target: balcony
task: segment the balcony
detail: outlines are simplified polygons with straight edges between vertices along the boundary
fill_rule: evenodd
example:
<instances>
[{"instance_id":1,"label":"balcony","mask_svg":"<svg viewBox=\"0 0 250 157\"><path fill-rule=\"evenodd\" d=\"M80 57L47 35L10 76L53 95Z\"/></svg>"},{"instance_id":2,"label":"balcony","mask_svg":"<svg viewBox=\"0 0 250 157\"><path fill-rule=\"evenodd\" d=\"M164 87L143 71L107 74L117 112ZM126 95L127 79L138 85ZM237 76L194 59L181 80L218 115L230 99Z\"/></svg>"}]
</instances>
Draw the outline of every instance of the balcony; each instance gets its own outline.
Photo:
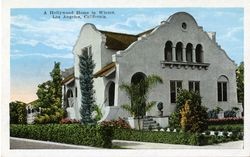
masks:
<instances>
[{"instance_id":1,"label":"balcony","mask_svg":"<svg viewBox=\"0 0 250 157\"><path fill-rule=\"evenodd\" d=\"M187 62L167 61L160 61L162 68L164 68L169 67L170 69L175 68L179 69L182 68L186 69L190 68L194 70L195 69L201 70L202 69L208 70L208 68L210 64L208 63L201 63Z\"/></svg>"}]
</instances>

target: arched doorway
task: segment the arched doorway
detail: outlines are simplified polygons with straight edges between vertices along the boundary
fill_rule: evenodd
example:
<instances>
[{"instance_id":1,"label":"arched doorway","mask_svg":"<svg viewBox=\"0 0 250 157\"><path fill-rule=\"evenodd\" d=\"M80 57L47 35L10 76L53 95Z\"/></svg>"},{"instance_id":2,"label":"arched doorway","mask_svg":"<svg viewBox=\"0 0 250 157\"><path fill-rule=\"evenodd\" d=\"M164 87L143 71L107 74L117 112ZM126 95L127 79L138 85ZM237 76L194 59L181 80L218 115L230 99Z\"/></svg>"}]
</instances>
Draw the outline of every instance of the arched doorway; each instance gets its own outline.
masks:
<instances>
[{"instance_id":1,"label":"arched doorway","mask_svg":"<svg viewBox=\"0 0 250 157\"><path fill-rule=\"evenodd\" d=\"M108 95L108 100L109 106L114 106L115 91L115 83L113 82L111 82L110 86L109 84Z\"/></svg>"},{"instance_id":2,"label":"arched doorway","mask_svg":"<svg viewBox=\"0 0 250 157\"><path fill-rule=\"evenodd\" d=\"M132 85L136 85L136 87L134 89L134 95L131 96L131 105L136 104L136 109L135 114L140 116L142 117L146 115L146 109L145 111L146 103L147 102L141 102L143 101L137 98L139 97L143 97L141 96L145 94L145 90L143 85L139 85L144 79L145 81L146 76L145 74L141 72L138 72L134 74L131 79L131 83ZM133 106L132 107L133 109Z\"/></svg>"}]
</instances>

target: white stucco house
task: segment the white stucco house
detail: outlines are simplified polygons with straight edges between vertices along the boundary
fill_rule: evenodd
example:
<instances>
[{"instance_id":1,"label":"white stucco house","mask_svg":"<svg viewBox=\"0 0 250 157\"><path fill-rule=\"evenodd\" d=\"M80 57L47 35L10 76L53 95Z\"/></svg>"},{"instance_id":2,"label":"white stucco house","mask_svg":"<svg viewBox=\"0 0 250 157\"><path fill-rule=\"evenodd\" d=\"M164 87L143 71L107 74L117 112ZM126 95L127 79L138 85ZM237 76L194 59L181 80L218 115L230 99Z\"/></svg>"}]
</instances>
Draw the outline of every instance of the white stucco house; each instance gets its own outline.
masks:
<instances>
[{"instance_id":1,"label":"white stucco house","mask_svg":"<svg viewBox=\"0 0 250 157\"><path fill-rule=\"evenodd\" d=\"M137 81L151 74L155 74L161 77L164 83L155 87L149 97L149 101L163 102L163 116L169 116L176 108L176 103L177 88L192 90L199 92L202 97L202 105L212 109L218 106L225 110L230 110L233 106L240 107L237 100L236 81L236 65L232 59L230 59L226 53L216 41L216 32L205 32L202 27L198 25L193 16L184 12L178 12L169 17L166 21L163 21L156 27L136 35L112 32L99 30L92 24L87 24L83 25L77 40L73 48L74 62L74 68L66 69L63 73L63 91L64 99L63 106L67 108L69 118L80 119L81 95L79 80L79 60L78 56L82 54L82 50L86 53L92 53L95 64L94 77L94 84L96 104L100 106L104 114L103 120L115 119L119 117L129 117L128 113L120 108L122 104L130 102L125 92L118 88L123 82L128 83ZM158 115L157 107L155 107L146 115L153 116Z\"/></svg>"}]
</instances>

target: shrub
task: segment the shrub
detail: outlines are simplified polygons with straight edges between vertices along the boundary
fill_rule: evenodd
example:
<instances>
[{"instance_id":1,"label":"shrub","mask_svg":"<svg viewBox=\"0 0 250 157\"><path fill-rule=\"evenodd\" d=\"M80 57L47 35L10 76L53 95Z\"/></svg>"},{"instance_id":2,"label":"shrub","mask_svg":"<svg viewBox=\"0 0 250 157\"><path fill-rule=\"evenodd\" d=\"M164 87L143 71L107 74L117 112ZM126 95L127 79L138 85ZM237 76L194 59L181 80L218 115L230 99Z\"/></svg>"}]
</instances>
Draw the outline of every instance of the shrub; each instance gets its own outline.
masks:
<instances>
[{"instance_id":1,"label":"shrub","mask_svg":"<svg viewBox=\"0 0 250 157\"><path fill-rule=\"evenodd\" d=\"M243 118L224 118L222 119L208 119L208 125L216 125L231 124L243 124Z\"/></svg>"},{"instance_id":2,"label":"shrub","mask_svg":"<svg viewBox=\"0 0 250 157\"><path fill-rule=\"evenodd\" d=\"M208 113L208 119L217 119L218 117L218 116L215 110L212 110L208 111L207 115Z\"/></svg>"},{"instance_id":3,"label":"shrub","mask_svg":"<svg viewBox=\"0 0 250 157\"><path fill-rule=\"evenodd\" d=\"M35 125L17 125L14 124L10 125L10 136L14 137L18 137L38 140L49 141L65 143L71 144L82 145L86 145L90 146L99 147L111 148L112 146L112 142L113 132L111 127L101 126L86 125L72 124L67 124L63 125L57 124Z\"/></svg>"},{"instance_id":4,"label":"shrub","mask_svg":"<svg viewBox=\"0 0 250 157\"><path fill-rule=\"evenodd\" d=\"M207 117L206 108L202 106L199 104L193 104L189 99L184 106L182 108L180 112L181 116L181 124L182 128L184 131L197 132L202 132L206 130L207 128Z\"/></svg>"},{"instance_id":5,"label":"shrub","mask_svg":"<svg viewBox=\"0 0 250 157\"><path fill-rule=\"evenodd\" d=\"M219 132L218 131L214 131L214 135L217 136L218 136Z\"/></svg>"},{"instance_id":6,"label":"shrub","mask_svg":"<svg viewBox=\"0 0 250 157\"><path fill-rule=\"evenodd\" d=\"M114 120L106 121L101 122L101 125L104 126L108 126L116 128L123 128L130 129L131 128L127 122L123 119L119 117L118 120Z\"/></svg>"},{"instance_id":7,"label":"shrub","mask_svg":"<svg viewBox=\"0 0 250 157\"><path fill-rule=\"evenodd\" d=\"M236 112L232 110L228 110L224 112L224 118L227 118L236 117Z\"/></svg>"},{"instance_id":8,"label":"shrub","mask_svg":"<svg viewBox=\"0 0 250 157\"><path fill-rule=\"evenodd\" d=\"M25 103L18 101L13 102L9 103L10 115L10 123L13 124L26 124L27 120L27 116L26 105Z\"/></svg>"},{"instance_id":9,"label":"shrub","mask_svg":"<svg viewBox=\"0 0 250 157\"><path fill-rule=\"evenodd\" d=\"M223 131L223 136L227 137L228 136L228 132L227 131Z\"/></svg>"},{"instance_id":10,"label":"shrub","mask_svg":"<svg viewBox=\"0 0 250 157\"><path fill-rule=\"evenodd\" d=\"M208 131L205 131L205 135L210 135L210 131L206 130Z\"/></svg>"},{"instance_id":11,"label":"shrub","mask_svg":"<svg viewBox=\"0 0 250 157\"><path fill-rule=\"evenodd\" d=\"M174 112L170 115L169 120L169 126L172 127L176 128L180 128L180 113L178 112Z\"/></svg>"},{"instance_id":12,"label":"shrub","mask_svg":"<svg viewBox=\"0 0 250 157\"><path fill-rule=\"evenodd\" d=\"M197 134L182 132L176 133L178 132L164 132L158 131L160 132L154 131L144 131L128 129L114 129L114 139L121 140L135 141L150 142L161 143L178 144L197 145L203 145L207 144L207 137L205 137L199 134Z\"/></svg>"}]
</instances>

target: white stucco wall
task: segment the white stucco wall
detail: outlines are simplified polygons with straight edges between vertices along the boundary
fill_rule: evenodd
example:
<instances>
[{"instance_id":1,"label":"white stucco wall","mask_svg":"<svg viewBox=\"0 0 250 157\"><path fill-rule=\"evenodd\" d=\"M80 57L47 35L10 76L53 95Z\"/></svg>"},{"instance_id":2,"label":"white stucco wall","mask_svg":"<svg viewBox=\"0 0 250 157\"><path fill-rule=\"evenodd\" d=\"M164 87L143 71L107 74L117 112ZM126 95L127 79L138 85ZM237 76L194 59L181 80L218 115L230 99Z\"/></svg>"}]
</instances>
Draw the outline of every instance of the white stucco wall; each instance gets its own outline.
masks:
<instances>
[{"instance_id":1,"label":"white stucco wall","mask_svg":"<svg viewBox=\"0 0 250 157\"><path fill-rule=\"evenodd\" d=\"M112 61L116 62L115 78L110 78L100 77L95 79L94 83L96 103L102 107L103 112L110 112L111 114L104 113L109 119L121 117L127 117L129 114L120 108L121 105L129 102L127 95L118 88L123 82L130 83L133 75L137 72L141 72L147 75L155 74L160 76L163 80L164 84L156 86L152 91L149 97L149 101L154 101L163 102L164 106L163 111L164 116L169 115L175 110L176 104L170 104L170 80L182 80L182 88L188 89L188 81L200 81L200 93L202 97L202 104L211 109L218 106L226 110L231 109L231 107L237 105L236 82L236 78L235 73L236 65L217 44L215 40L214 33L209 36L202 28L198 26L194 18L190 15L186 13L176 13L145 37L140 38L140 39L132 44L125 51L119 51L115 54L114 50L107 49L105 45L106 39L105 35L100 33L93 24L85 24L82 28L73 50L75 65L75 81L78 92L77 103L75 104L76 110L80 111L81 95L79 80L79 61L78 57L84 47L91 46L92 48L93 59L96 65L94 73ZM203 48L203 62L210 64L206 71L203 67L202 69L189 67L187 68L168 67L163 68L160 62L164 60L164 52L165 44L169 39L175 47L177 42L182 42L185 48L188 43L191 43L194 48L197 44L201 44ZM222 75L226 76L229 79L228 84L228 102L217 102L217 79ZM105 107L104 101L107 96L105 94L105 88L109 81L115 82L115 98L114 107ZM157 107L156 107L147 115L157 115ZM187 27L185 30L181 27L183 22L187 23ZM75 116L80 120L80 115L78 111Z\"/></svg>"},{"instance_id":2,"label":"white stucco wall","mask_svg":"<svg viewBox=\"0 0 250 157\"><path fill-rule=\"evenodd\" d=\"M167 22L162 24L146 37L136 42L124 51L120 52L122 54L116 56L115 59L119 65L119 70L117 70L117 74L121 79L117 82L119 86L123 82L130 82L133 75L137 72L142 72L147 75L154 74L158 75L163 79L164 83L163 85L159 85L150 93L150 101L159 101L163 102L164 106L163 112L164 116L169 115L174 111L176 105L170 103L170 80L182 80L182 88L188 89L188 81L200 81L200 93L202 97L202 104L209 108L213 108L218 105L225 110L237 105L236 89L235 66L234 62L230 60L223 50L220 49L215 42L210 39L206 32L203 31L201 27L198 26L191 15L184 13L173 14ZM194 48L198 44L203 45L204 57L204 63L211 63L207 70L197 68L193 69L189 67L187 69L183 68L162 68L160 62L164 60L164 50L165 44L169 39L175 46L177 42L182 42L185 48L188 42L189 43L193 44ZM229 78L228 89L228 102L217 102L217 80L222 74ZM118 102L117 103L118 106L127 102L128 100L124 92L119 92L117 95ZM187 29L185 31L180 27L184 21L187 25ZM158 113L156 106L150 113L153 115Z\"/></svg>"}]
</instances>

